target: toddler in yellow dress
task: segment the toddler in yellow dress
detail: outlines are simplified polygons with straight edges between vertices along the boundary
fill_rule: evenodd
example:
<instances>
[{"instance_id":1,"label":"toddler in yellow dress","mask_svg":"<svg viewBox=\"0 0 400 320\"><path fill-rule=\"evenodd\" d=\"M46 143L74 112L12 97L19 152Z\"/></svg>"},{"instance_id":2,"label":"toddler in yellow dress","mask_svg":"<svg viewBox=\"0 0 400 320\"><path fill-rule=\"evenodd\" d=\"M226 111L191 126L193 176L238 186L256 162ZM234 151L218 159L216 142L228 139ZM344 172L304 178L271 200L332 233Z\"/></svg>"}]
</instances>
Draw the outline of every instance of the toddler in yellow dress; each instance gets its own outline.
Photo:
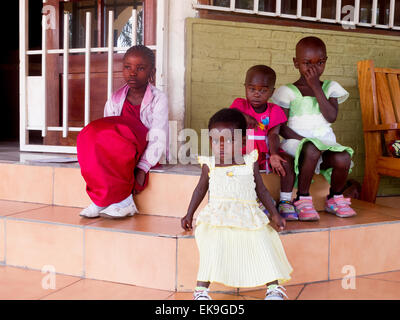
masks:
<instances>
[{"instance_id":1,"label":"toddler in yellow dress","mask_svg":"<svg viewBox=\"0 0 400 320\"><path fill-rule=\"evenodd\" d=\"M289 280L292 269L288 261L278 234L270 225L268 217L261 210L257 201L257 196L270 213L272 220L281 231L285 228L285 220L278 214L271 197L262 180L257 162L258 154L256 149L249 154L242 155L241 150L245 143L247 125L246 120L240 111L233 109L221 109L209 120L210 140L212 147L213 157L199 156L199 162L202 167L201 177L194 191L186 216L181 219L181 225L186 230L192 229L193 215L209 189L209 201L205 208L200 212L196 220L195 238L200 254L200 260L197 281L197 286L194 293L194 300L210 300L208 289L211 282L218 282L231 287L252 287L267 285L266 300L282 300L287 297L281 284Z\"/></svg>"}]
</instances>

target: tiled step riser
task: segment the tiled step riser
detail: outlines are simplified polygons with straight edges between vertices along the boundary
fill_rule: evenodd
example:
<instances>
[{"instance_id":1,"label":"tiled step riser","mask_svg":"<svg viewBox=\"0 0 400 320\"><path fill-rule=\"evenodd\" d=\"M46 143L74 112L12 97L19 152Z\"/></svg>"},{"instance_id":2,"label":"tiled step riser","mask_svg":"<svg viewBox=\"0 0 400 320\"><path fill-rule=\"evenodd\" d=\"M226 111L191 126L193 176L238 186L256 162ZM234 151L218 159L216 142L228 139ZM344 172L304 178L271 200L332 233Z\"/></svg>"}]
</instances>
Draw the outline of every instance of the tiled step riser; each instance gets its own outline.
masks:
<instances>
[{"instance_id":1,"label":"tiled step riser","mask_svg":"<svg viewBox=\"0 0 400 320\"><path fill-rule=\"evenodd\" d=\"M4 164L0 165L0 175L2 179L0 186L0 199L5 200L31 202L54 205L77 207L85 207L91 202L85 190L86 186L79 168L71 168L40 166L33 166L17 164ZM134 199L141 214L148 214L175 217L182 217L186 212L193 192L197 184L199 177L195 175L172 174L158 173L152 172L150 176L148 187ZM315 176L311 190L317 210L323 210L325 197L329 189L329 184L320 176ZM274 198L278 200L280 183L278 175L262 175L265 184ZM206 205L207 199L204 199L198 210Z\"/></svg>"},{"instance_id":2,"label":"tiled step riser","mask_svg":"<svg viewBox=\"0 0 400 320\"><path fill-rule=\"evenodd\" d=\"M127 232L84 226L76 226L16 219L8 217L0 219L0 260L7 265L39 270L46 266L54 266L56 273L78 276L93 279L104 280L166 290L189 291L193 289L196 279L198 264L198 252L194 238L166 237L148 234ZM282 234L281 238L288 258L294 270L290 284L296 284L344 278L349 273L342 268L348 265L353 266L357 276L382 272L400 270L400 261L392 248L400 248L400 222L366 226L322 231ZM213 285L212 290L233 290L220 285Z\"/></svg>"}]
</instances>

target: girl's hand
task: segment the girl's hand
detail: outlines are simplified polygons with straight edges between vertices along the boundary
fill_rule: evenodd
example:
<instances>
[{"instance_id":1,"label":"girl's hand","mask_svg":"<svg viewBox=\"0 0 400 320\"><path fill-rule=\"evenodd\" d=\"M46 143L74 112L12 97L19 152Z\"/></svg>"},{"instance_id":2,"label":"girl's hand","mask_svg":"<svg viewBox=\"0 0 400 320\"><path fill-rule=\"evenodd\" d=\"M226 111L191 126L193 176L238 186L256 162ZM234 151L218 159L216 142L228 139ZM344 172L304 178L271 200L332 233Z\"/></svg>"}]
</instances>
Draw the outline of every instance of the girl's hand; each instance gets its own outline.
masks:
<instances>
[{"instance_id":1,"label":"girl's hand","mask_svg":"<svg viewBox=\"0 0 400 320\"><path fill-rule=\"evenodd\" d=\"M181 220L181 224L182 228L186 231L190 231L192 228L192 221L193 217L189 215L185 215Z\"/></svg>"},{"instance_id":2,"label":"girl's hand","mask_svg":"<svg viewBox=\"0 0 400 320\"><path fill-rule=\"evenodd\" d=\"M317 71L317 69L313 66L311 66L304 75L308 85L309 85L310 88L314 89L321 88L320 77L320 76Z\"/></svg>"},{"instance_id":3,"label":"girl's hand","mask_svg":"<svg viewBox=\"0 0 400 320\"><path fill-rule=\"evenodd\" d=\"M143 186L145 181L146 175L146 174L142 169L138 168L136 168L135 173L135 179L137 183L141 186Z\"/></svg>"},{"instance_id":4,"label":"girl's hand","mask_svg":"<svg viewBox=\"0 0 400 320\"><path fill-rule=\"evenodd\" d=\"M282 162L287 162L287 161L277 154L274 154L270 156L270 163L274 173L278 174L278 176L286 176L286 173L282 165Z\"/></svg>"},{"instance_id":5,"label":"girl's hand","mask_svg":"<svg viewBox=\"0 0 400 320\"><path fill-rule=\"evenodd\" d=\"M279 213L275 212L276 213L273 213L271 218L273 222L277 225L280 231L284 230L284 229L286 226L286 221Z\"/></svg>"}]
</instances>

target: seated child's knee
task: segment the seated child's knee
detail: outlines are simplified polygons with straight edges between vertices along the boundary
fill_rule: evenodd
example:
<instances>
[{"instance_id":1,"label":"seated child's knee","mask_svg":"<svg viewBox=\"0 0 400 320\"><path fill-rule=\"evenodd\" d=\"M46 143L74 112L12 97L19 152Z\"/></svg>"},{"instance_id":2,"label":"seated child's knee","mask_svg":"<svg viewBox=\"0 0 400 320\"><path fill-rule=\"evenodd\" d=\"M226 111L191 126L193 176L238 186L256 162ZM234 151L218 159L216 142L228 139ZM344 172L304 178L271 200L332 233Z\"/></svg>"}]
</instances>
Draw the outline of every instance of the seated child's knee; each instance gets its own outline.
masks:
<instances>
[{"instance_id":1,"label":"seated child's knee","mask_svg":"<svg viewBox=\"0 0 400 320\"><path fill-rule=\"evenodd\" d=\"M348 152L345 151L340 153L335 154L334 162L334 166L337 168L349 170L350 168L351 162L351 158Z\"/></svg>"},{"instance_id":2,"label":"seated child's knee","mask_svg":"<svg viewBox=\"0 0 400 320\"><path fill-rule=\"evenodd\" d=\"M302 153L305 158L305 159L312 160L318 160L321 155L321 153L317 147L312 143L310 142L306 142L308 143L305 143L302 149Z\"/></svg>"},{"instance_id":3,"label":"seated child's knee","mask_svg":"<svg viewBox=\"0 0 400 320\"><path fill-rule=\"evenodd\" d=\"M294 166L294 158L288 154L284 153L282 153L281 156L286 162L283 162L282 165L285 170L293 170Z\"/></svg>"}]
</instances>

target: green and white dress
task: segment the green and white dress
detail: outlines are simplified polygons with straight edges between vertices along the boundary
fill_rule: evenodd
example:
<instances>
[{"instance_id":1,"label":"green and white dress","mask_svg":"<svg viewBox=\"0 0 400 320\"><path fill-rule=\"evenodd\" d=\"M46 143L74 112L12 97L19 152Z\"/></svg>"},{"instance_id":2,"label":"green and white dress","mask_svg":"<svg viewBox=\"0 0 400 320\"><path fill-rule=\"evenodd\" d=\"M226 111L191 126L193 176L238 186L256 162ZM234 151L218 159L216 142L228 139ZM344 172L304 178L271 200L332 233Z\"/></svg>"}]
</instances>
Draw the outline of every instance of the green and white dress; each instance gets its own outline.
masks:
<instances>
[{"instance_id":1,"label":"green and white dress","mask_svg":"<svg viewBox=\"0 0 400 320\"><path fill-rule=\"evenodd\" d=\"M295 157L295 173L299 174L298 165L298 161L303 145L307 142L311 142L321 151L328 151L338 152L347 151L352 156L354 152L352 148L340 145L336 141L336 137L329 122L325 119L320 110L316 97L307 96L303 96L298 88L293 84L288 84L278 88L272 97L272 102L284 108L289 109L288 123L288 127L306 139L300 140L294 139L284 139L280 147L287 153ZM337 98L339 104L343 103L349 96L349 93L335 81L325 80L322 85L322 89L327 99L333 98ZM331 170L320 170L320 165L323 161L321 156L314 172L323 174L328 181L330 181Z\"/></svg>"}]
</instances>

